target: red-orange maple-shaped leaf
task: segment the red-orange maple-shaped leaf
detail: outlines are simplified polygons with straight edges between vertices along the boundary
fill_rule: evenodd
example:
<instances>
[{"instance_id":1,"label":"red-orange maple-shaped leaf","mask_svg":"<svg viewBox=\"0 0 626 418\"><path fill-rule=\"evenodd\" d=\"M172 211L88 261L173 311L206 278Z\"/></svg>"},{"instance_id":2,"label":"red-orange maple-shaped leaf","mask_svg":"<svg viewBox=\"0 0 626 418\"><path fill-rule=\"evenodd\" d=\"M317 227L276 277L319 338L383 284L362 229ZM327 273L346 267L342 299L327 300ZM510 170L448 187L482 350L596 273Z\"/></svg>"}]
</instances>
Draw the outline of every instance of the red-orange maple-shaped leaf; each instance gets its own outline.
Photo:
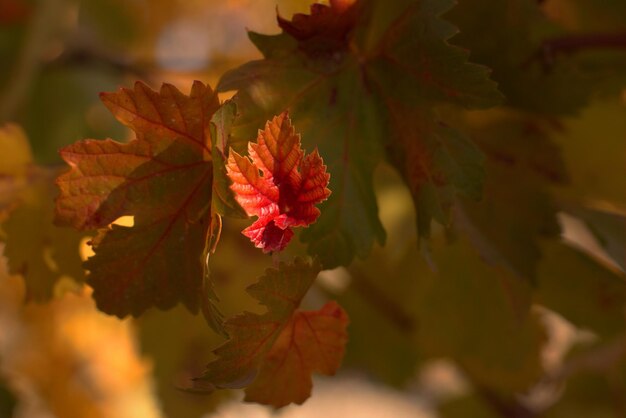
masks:
<instances>
[{"instance_id":1,"label":"red-orange maple-shaped leaf","mask_svg":"<svg viewBox=\"0 0 626 418\"><path fill-rule=\"evenodd\" d=\"M235 194L235 198L249 216L258 216L257 220L242 232L259 248L265 252L282 251L294 235L290 227L305 226L313 224L321 213L315 205L327 199L331 192L327 187L330 177L317 150L305 157L301 148L300 135L295 132L286 111L266 123L265 129L259 131L257 142L248 144L248 151L250 158L244 157L231 150L227 166L227 173L233 183L231 187Z\"/></svg>"},{"instance_id":2,"label":"red-orange maple-shaped leaf","mask_svg":"<svg viewBox=\"0 0 626 418\"><path fill-rule=\"evenodd\" d=\"M125 144L109 140L84 140L63 148L59 153L72 168L57 179L60 194L56 202L56 222L82 229L100 229L92 244L95 255L84 264L89 271L88 282L94 289L93 297L102 311L122 317L129 314L138 315L152 305L166 310L181 300L193 312L197 312L202 292L203 267L201 257L211 220L210 205L212 194L213 165L211 159L209 128L211 117L220 105L215 92L200 82L195 82L188 97L171 85L165 83L158 93L139 81L134 88L101 95L102 100L116 118L135 132L136 138ZM108 225L122 216L134 216L134 226Z\"/></svg>"},{"instance_id":3,"label":"red-orange maple-shaped leaf","mask_svg":"<svg viewBox=\"0 0 626 418\"><path fill-rule=\"evenodd\" d=\"M259 315L246 312L226 321L225 328L231 338L214 352L219 357L208 365L204 375L196 380L198 388L242 388L247 386L245 400L280 407L293 403L301 404L311 395L311 374L315 372L332 376L339 367L343 357L347 340L346 328L349 321L346 312L335 302L329 302L318 311L297 311L302 299L320 271L319 263L311 265L297 258L293 264L281 264L278 269L269 268L259 282L249 287L248 292L269 309L265 314Z\"/></svg>"}]
</instances>

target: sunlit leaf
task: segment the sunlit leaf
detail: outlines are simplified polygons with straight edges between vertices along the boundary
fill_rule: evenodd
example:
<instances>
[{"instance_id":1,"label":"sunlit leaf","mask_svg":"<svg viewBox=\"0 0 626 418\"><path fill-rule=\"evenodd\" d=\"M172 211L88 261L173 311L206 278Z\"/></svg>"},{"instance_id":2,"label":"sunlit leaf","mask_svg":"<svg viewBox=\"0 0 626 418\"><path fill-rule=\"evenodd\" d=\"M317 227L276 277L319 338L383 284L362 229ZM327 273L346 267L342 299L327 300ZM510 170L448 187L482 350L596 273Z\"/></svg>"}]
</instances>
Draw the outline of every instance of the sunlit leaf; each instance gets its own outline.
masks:
<instances>
[{"instance_id":1,"label":"sunlit leaf","mask_svg":"<svg viewBox=\"0 0 626 418\"><path fill-rule=\"evenodd\" d=\"M242 232L259 248L266 252L283 250L293 235L292 227L307 226L315 222L320 215L320 211L315 205L325 200L331 194L327 186L330 177L317 150L305 156L300 144L300 136L296 134L287 113L285 112L267 123L264 130L259 132L256 143L249 143L248 150L250 158L243 157L232 150L226 167L236 199L249 216L258 216L257 220Z\"/></svg>"}]
</instances>

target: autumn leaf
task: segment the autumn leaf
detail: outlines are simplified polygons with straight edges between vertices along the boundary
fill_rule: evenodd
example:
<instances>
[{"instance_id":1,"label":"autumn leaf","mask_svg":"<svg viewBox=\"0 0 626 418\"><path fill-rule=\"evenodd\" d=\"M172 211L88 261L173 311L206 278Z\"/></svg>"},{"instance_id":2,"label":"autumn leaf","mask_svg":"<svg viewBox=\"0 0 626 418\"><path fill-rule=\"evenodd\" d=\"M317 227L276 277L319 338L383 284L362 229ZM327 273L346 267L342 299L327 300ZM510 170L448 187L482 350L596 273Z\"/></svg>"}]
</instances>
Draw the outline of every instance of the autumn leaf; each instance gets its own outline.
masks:
<instances>
[{"instance_id":1,"label":"autumn leaf","mask_svg":"<svg viewBox=\"0 0 626 418\"><path fill-rule=\"evenodd\" d=\"M480 151L472 149L465 161L455 162L457 156L448 154L447 141L472 148L471 142L458 139L459 134L450 129L435 129L443 119L436 111L438 105L447 103L468 108L489 107L499 102L501 98L486 68L468 63L467 52L446 42L457 31L438 17L453 5L453 1L409 0L386 2L378 0L362 0L357 2L335 1L329 6L314 4L310 15L297 15L290 21L280 17L281 34L268 36L250 32L250 39L264 55L263 60L253 61L225 74L218 85L218 91L239 90L235 98L240 114L233 126L234 143L253 136L265 121L288 108L294 123L301 132L305 147L318 146L331 174L330 188L334 194L322 205L320 219L302 234L302 239L309 244L309 252L318 256L326 268L349 264L355 255L365 258L374 242L385 243L385 233L378 216L378 208L372 184L373 175L379 163L386 160L397 163L400 171L413 190L420 218L420 234L426 237L431 217L449 222L449 197L458 191L459 183L464 190L480 190L482 175L473 167L481 165ZM408 153L420 158L407 164L404 158ZM410 125L408 117L421 123ZM417 171L421 178L411 178Z\"/></svg>"},{"instance_id":2,"label":"autumn leaf","mask_svg":"<svg viewBox=\"0 0 626 418\"><path fill-rule=\"evenodd\" d=\"M290 403L302 404L311 394L312 382L310 376L312 372L328 375L334 375L343 358L347 336L345 331L348 320L347 315L336 302L328 302L319 311L296 312L280 333L267 355L256 379L246 390L246 400L279 407L288 405Z\"/></svg>"},{"instance_id":3,"label":"autumn leaf","mask_svg":"<svg viewBox=\"0 0 626 418\"><path fill-rule=\"evenodd\" d=\"M197 312L202 295L203 263L202 256L212 218L211 210L213 171L209 133L211 117L219 107L216 92L196 80L188 97L171 85L165 83L157 93L142 83L136 83L133 90L123 89L114 93L102 93L101 99L117 119L135 132L136 138L125 144L110 140L84 140L63 148L59 153L72 169L56 180L61 192L56 202L56 222L82 229L99 229L98 234L91 242L95 255L84 264L89 271L88 283L94 288L93 296L102 311L122 317L129 314L138 315L152 305L164 310L182 301L191 312ZM109 225L121 216L133 216L133 226Z\"/></svg>"},{"instance_id":4,"label":"autumn leaf","mask_svg":"<svg viewBox=\"0 0 626 418\"><path fill-rule=\"evenodd\" d=\"M214 351L218 358L207 365L204 375L194 381L198 387L221 388L242 388L247 386L245 400L280 407L293 403L301 404L311 395L311 372L333 375L341 364L347 339L346 329L348 322L347 314L334 302L329 302L318 311L301 311L297 310L305 294L312 284L321 268L317 262L312 265L297 258L292 264L281 263L278 269L270 268L258 282L248 288L248 292L269 310L262 315L245 312L227 320L224 326L231 338Z\"/></svg>"},{"instance_id":5,"label":"autumn leaf","mask_svg":"<svg viewBox=\"0 0 626 418\"><path fill-rule=\"evenodd\" d=\"M307 226L315 222L321 212L315 205L327 199L331 192L327 187L330 175L326 173L326 167L317 151L305 156L301 148L300 137L293 129L287 111L266 123L265 129L259 132L256 143L249 143L248 148L250 158L243 157L235 151L231 151L226 169L233 183L231 187L235 194L235 198L246 211L249 216L258 216L257 220L242 232L257 246L267 252L283 250L293 236L292 227Z\"/></svg>"}]
</instances>

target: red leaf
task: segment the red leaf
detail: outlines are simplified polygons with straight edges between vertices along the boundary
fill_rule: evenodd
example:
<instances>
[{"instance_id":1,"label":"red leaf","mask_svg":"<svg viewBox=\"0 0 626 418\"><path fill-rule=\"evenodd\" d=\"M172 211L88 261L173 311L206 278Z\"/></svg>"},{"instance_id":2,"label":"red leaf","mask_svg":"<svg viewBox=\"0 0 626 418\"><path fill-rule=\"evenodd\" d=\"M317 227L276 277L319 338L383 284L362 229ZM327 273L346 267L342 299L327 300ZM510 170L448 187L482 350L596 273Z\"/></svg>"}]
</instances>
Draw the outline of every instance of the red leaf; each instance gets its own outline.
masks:
<instances>
[{"instance_id":1,"label":"red leaf","mask_svg":"<svg viewBox=\"0 0 626 418\"><path fill-rule=\"evenodd\" d=\"M244 157L231 150L227 166L227 172L233 183L231 187L235 194L235 198L249 216L258 216L257 221L243 231L258 248L262 248L264 252L283 250L294 234L290 227L306 226L315 222L321 211L314 205L327 199L331 192L327 187L330 177L317 150L305 157L301 148L300 135L295 133L286 111L266 123L265 129L258 134L257 143L249 143L248 148L250 158Z\"/></svg>"}]
</instances>

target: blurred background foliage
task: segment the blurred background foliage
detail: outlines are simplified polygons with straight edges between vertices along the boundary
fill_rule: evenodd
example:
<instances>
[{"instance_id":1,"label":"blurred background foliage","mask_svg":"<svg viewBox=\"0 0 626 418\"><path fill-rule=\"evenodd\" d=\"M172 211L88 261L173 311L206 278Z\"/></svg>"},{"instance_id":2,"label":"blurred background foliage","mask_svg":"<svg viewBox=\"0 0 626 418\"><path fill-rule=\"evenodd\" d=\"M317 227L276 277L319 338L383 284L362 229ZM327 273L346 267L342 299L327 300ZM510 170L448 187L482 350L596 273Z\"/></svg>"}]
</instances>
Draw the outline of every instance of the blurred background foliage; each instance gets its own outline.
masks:
<instances>
[{"instance_id":1,"label":"blurred background foliage","mask_svg":"<svg viewBox=\"0 0 626 418\"><path fill-rule=\"evenodd\" d=\"M321 379L308 406L275 413L282 417L332 416L551 417L626 417L625 279L626 147L626 48L559 50L558 38L626 34L626 2L619 0L462 0L446 17L462 30L452 41L471 50L471 60L489 66L508 102L502 108L475 113L448 109L452 123L470 135L487 155L486 202L460 202L455 219L461 232L437 228L433 234L430 264L418 255L412 198L392 168L382 165L375 176L380 215L388 235L387 245L347 267L323 272L305 301L307 307L318 307L328 298L337 299L351 315L350 340L339 384L355 377L361 382L334 397L324 392L334 384ZM129 134L100 103L98 93L130 85L139 78L154 87L169 81L186 93L195 78L214 86L226 70L261 56L247 39L245 29L276 34L275 10L285 16L309 10L305 0L0 0L0 215L3 252L10 260L0 266L0 417L269 417L273 413L259 406L239 411L238 394L226 392L205 396L184 392L191 377L200 375L220 337L210 331L203 319L179 307L165 313L151 309L139 319L118 320L98 312L83 281L80 259L88 256L83 235L52 226L53 179L60 167L58 148L84 138L129 138ZM267 267L267 259L239 234L246 222L227 221L212 269L226 314L261 309L242 291ZM488 253L471 230L479 224L504 255ZM362 405L378 403L363 412L345 396L352 396ZM294 242L284 257L304 250ZM511 154L520 159L517 164L503 164ZM533 283L519 280L519 275L535 277Z\"/></svg>"}]
</instances>

